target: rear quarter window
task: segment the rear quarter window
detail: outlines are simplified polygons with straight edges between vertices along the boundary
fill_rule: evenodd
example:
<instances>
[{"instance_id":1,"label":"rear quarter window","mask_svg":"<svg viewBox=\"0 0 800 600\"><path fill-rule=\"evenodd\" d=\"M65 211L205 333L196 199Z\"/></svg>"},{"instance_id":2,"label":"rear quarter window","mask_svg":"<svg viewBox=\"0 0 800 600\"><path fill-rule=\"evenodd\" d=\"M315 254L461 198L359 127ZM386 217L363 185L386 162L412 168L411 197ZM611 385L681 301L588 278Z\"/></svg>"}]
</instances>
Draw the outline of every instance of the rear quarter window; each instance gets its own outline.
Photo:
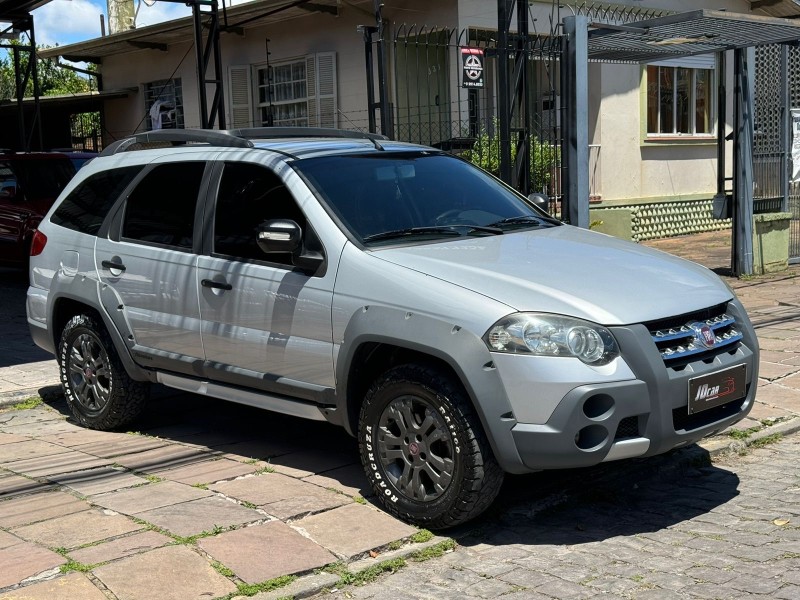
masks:
<instances>
[{"instance_id":1,"label":"rear quarter window","mask_svg":"<svg viewBox=\"0 0 800 600\"><path fill-rule=\"evenodd\" d=\"M144 165L137 165L97 173L89 177L81 183L66 197L55 211L50 219L52 223L83 233L95 235L100 228L107 214L120 195L142 169Z\"/></svg>"}]
</instances>

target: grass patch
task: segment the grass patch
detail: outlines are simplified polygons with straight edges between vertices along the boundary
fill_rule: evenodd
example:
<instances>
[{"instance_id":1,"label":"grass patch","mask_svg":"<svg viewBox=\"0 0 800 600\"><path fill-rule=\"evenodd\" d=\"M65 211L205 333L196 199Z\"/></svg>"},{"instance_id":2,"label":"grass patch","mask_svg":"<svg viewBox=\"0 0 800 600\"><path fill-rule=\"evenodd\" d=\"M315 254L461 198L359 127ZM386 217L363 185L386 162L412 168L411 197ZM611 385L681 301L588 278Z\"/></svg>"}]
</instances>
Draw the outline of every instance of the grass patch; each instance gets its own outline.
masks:
<instances>
[{"instance_id":1,"label":"grass patch","mask_svg":"<svg viewBox=\"0 0 800 600\"><path fill-rule=\"evenodd\" d=\"M274 591L288 585L297 579L297 577L293 575L286 575L263 582L255 584L249 584L243 583L238 585L237 591L229 597L235 597L236 595L249 596L253 596L259 593Z\"/></svg>"},{"instance_id":2,"label":"grass patch","mask_svg":"<svg viewBox=\"0 0 800 600\"><path fill-rule=\"evenodd\" d=\"M191 485L191 487L200 489L204 490L208 490L208 485L204 483L196 483Z\"/></svg>"},{"instance_id":3,"label":"grass patch","mask_svg":"<svg viewBox=\"0 0 800 600\"><path fill-rule=\"evenodd\" d=\"M752 427L745 430L733 430L728 433L729 437L739 440L745 440L749 438L753 433L760 431L761 427Z\"/></svg>"},{"instance_id":4,"label":"grass patch","mask_svg":"<svg viewBox=\"0 0 800 600\"><path fill-rule=\"evenodd\" d=\"M358 495L354 495L352 498L354 502L365 505L367 502L362 496Z\"/></svg>"},{"instance_id":5,"label":"grass patch","mask_svg":"<svg viewBox=\"0 0 800 600\"><path fill-rule=\"evenodd\" d=\"M779 433L775 433L753 441L750 445L751 448L760 448L777 442L781 440L783 436Z\"/></svg>"},{"instance_id":6,"label":"grass patch","mask_svg":"<svg viewBox=\"0 0 800 600\"><path fill-rule=\"evenodd\" d=\"M401 540L396 540L391 542L388 546L389 550L393 551L396 550L400 549L404 544Z\"/></svg>"},{"instance_id":7,"label":"grass patch","mask_svg":"<svg viewBox=\"0 0 800 600\"><path fill-rule=\"evenodd\" d=\"M253 509L253 510L257 509L257 505L251 502L247 501L239 501L240 505L246 508Z\"/></svg>"},{"instance_id":8,"label":"grass patch","mask_svg":"<svg viewBox=\"0 0 800 600\"><path fill-rule=\"evenodd\" d=\"M36 396L32 396L21 401L17 403L12 406L12 410L26 410L35 408L43 403L42 397Z\"/></svg>"},{"instance_id":9,"label":"grass patch","mask_svg":"<svg viewBox=\"0 0 800 600\"><path fill-rule=\"evenodd\" d=\"M145 475L144 477L148 482L152 483L156 483L164 481L164 479L155 475Z\"/></svg>"},{"instance_id":10,"label":"grass patch","mask_svg":"<svg viewBox=\"0 0 800 600\"><path fill-rule=\"evenodd\" d=\"M411 542L416 543L422 543L426 542L430 540L434 537L433 533L426 529L421 529L418 531L409 538Z\"/></svg>"},{"instance_id":11,"label":"grass patch","mask_svg":"<svg viewBox=\"0 0 800 600\"><path fill-rule=\"evenodd\" d=\"M422 562L443 556L447 552L452 551L457 547L457 543L450 538L428 548L416 552L410 556L410 560L417 562Z\"/></svg>"},{"instance_id":12,"label":"grass patch","mask_svg":"<svg viewBox=\"0 0 800 600\"><path fill-rule=\"evenodd\" d=\"M800 553L791 552L787 552L780 556L779 559L800 559Z\"/></svg>"},{"instance_id":13,"label":"grass patch","mask_svg":"<svg viewBox=\"0 0 800 600\"><path fill-rule=\"evenodd\" d=\"M96 565L90 565L78 562L68 558L67 562L59 567L61 573L78 572L85 573L90 571Z\"/></svg>"},{"instance_id":14,"label":"grass patch","mask_svg":"<svg viewBox=\"0 0 800 600\"><path fill-rule=\"evenodd\" d=\"M235 573L230 569L221 563L217 561L213 561L211 565L219 574L225 577L231 578L235 577Z\"/></svg>"},{"instance_id":15,"label":"grass patch","mask_svg":"<svg viewBox=\"0 0 800 600\"><path fill-rule=\"evenodd\" d=\"M199 539L215 536L227 530L221 526L215 525L211 531L206 530L194 535L185 537L179 536L165 532L164 533L172 538L177 544L188 545L193 545Z\"/></svg>"},{"instance_id":16,"label":"grass patch","mask_svg":"<svg viewBox=\"0 0 800 600\"><path fill-rule=\"evenodd\" d=\"M372 582L384 573L393 573L407 565L406 561L401 558L396 558L378 563L356 573L349 572L345 564L337 563L329 566L328 572L338 575L340 578L336 585L340 587L346 585L355 585L360 586Z\"/></svg>"},{"instance_id":17,"label":"grass patch","mask_svg":"<svg viewBox=\"0 0 800 600\"><path fill-rule=\"evenodd\" d=\"M267 465L259 469L254 472L255 475L259 475L267 473L275 473L275 469L271 466Z\"/></svg>"}]
</instances>

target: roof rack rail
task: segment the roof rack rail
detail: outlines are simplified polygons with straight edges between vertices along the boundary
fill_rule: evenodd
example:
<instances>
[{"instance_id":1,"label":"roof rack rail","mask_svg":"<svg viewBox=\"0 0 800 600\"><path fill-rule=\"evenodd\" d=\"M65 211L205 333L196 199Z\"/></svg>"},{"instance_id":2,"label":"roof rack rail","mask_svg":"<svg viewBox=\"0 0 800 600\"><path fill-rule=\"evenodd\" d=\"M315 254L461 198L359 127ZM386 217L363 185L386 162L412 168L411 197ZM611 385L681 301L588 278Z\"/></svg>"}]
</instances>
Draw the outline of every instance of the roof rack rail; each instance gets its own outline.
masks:
<instances>
[{"instance_id":1,"label":"roof rack rail","mask_svg":"<svg viewBox=\"0 0 800 600\"><path fill-rule=\"evenodd\" d=\"M169 143L176 145L190 143L204 143L214 146L248 148L252 148L253 144L248 140L226 131L195 129L172 129L168 130L158 130L139 133L114 142L105 148L99 156L110 156L120 152L131 150L133 145L152 143Z\"/></svg>"},{"instance_id":2,"label":"roof rack rail","mask_svg":"<svg viewBox=\"0 0 800 600\"><path fill-rule=\"evenodd\" d=\"M388 140L389 138L383 135L359 131L330 128L304 127L258 127L254 128L244 128L228 130L229 134L245 139L301 138L335 138L381 140Z\"/></svg>"}]
</instances>

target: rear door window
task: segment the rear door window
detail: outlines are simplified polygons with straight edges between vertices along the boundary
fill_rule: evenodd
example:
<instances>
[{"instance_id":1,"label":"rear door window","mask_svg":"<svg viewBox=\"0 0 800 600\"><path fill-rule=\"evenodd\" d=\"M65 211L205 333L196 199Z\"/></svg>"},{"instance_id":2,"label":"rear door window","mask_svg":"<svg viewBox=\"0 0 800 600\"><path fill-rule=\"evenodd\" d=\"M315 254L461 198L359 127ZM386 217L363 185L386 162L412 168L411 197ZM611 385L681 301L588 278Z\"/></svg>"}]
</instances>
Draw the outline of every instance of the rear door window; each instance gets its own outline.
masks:
<instances>
[{"instance_id":1,"label":"rear door window","mask_svg":"<svg viewBox=\"0 0 800 600\"><path fill-rule=\"evenodd\" d=\"M198 196L206 166L206 162L184 162L158 165L143 177L127 199L122 229L122 238L130 240L188 250L192 250L194 238L193 234L195 213Z\"/></svg>"},{"instance_id":2,"label":"rear door window","mask_svg":"<svg viewBox=\"0 0 800 600\"><path fill-rule=\"evenodd\" d=\"M77 186L62 202L51 217L50 222L83 233L96 235L109 211L124 190L144 167L140 165L115 169L97 173L89 177Z\"/></svg>"},{"instance_id":3,"label":"rear door window","mask_svg":"<svg viewBox=\"0 0 800 600\"><path fill-rule=\"evenodd\" d=\"M54 201L76 173L71 162L65 157L57 158L40 158L11 159L7 161L0 162L0 171L5 171L7 167L15 176L19 189L18 194L22 193L27 201L45 200Z\"/></svg>"}]
</instances>

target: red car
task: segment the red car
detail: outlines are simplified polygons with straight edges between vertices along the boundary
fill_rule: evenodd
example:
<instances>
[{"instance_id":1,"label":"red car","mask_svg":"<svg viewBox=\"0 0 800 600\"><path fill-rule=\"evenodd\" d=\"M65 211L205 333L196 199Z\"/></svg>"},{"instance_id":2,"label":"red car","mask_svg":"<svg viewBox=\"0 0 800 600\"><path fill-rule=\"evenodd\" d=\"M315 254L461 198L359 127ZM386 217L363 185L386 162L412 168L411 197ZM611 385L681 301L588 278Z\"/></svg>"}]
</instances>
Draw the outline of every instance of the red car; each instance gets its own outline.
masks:
<instances>
[{"instance_id":1,"label":"red car","mask_svg":"<svg viewBox=\"0 0 800 600\"><path fill-rule=\"evenodd\" d=\"M69 158L63 154L55 153L17 153L0 151L0 264L13 265L24 265L29 257L30 243L38 224L75 173L75 169Z\"/></svg>"}]
</instances>

